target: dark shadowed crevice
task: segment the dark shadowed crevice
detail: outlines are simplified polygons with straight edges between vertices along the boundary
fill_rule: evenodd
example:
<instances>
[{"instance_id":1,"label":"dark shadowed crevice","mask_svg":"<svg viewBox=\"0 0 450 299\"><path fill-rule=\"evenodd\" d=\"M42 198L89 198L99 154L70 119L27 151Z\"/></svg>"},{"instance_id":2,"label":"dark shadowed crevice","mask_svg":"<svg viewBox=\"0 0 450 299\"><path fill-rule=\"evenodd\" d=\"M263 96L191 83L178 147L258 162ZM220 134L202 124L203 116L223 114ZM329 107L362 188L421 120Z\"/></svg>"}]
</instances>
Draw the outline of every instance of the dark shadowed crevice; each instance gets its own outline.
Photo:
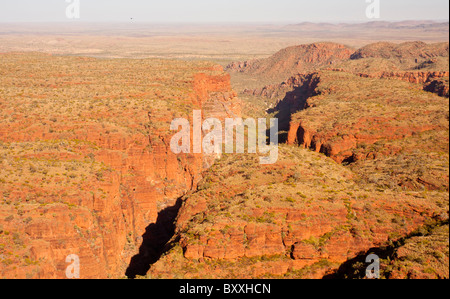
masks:
<instances>
[{"instance_id":1,"label":"dark shadowed crevice","mask_svg":"<svg viewBox=\"0 0 450 299\"><path fill-rule=\"evenodd\" d=\"M435 220L419 228L410 234L390 244L383 247L372 248L365 252L360 253L354 258L349 260L341 265L335 272L325 275L322 279L364 279L366 275L365 269L368 265L366 262L366 258L371 254L375 254L382 260L395 260L397 251L401 246L405 245L406 241L414 237L427 236L431 234L433 229L449 224L449 219L444 220ZM390 272L386 272L382 274L386 279L390 278Z\"/></svg>"},{"instance_id":2,"label":"dark shadowed crevice","mask_svg":"<svg viewBox=\"0 0 450 299\"><path fill-rule=\"evenodd\" d=\"M325 275L322 279L342 279L340 280L349 279L363 279L366 275L365 268L363 267L368 266L366 259L369 255L373 254L377 255L381 259L392 258L395 252L396 247L392 246L385 246L387 247L372 248L366 252L359 253L355 258L351 259L346 262L342 264L336 272Z\"/></svg>"},{"instance_id":3,"label":"dark shadowed crevice","mask_svg":"<svg viewBox=\"0 0 450 299\"><path fill-rule=\"evenodd\" d=\"M182 204L182 198L179 198L174 206L166 208L159 213L156 223L150 224L146 229L146 233L142 236L143 241L138 254L133 257L127 269L125 275L132 280L138 276L145 276L153 264L157 262L167 249L166 245L172 238L175 232L175 221Z\"/></svg>"},{"instance_id":4,"label":"dark shadowed crevice","mask_svg":"<svg viewBox=\"0 0 450 299\"><path fill-rule=\"evenodd\" d=\"M342 165L347 166L352 164L356 162L355 156L353 155L349 157L348 157L342 161Z\"/></svg>"},{"instance_id":5,"label":"dark shadowed crevice","mask_svg":"<svg viewBox=\"0 0 450 299\"><path fill-rule=\"evenodd\" d=\"M279 143L286 143L288 136L287 132L289 132L292 119L292 115L298 112L309 108L307 103L308 99L319 94L317 87L320 82L315 73L300 77L302 81L292 87L292 90L287 92L282 100L273 108L267 110L267 113L273 114L273 117L279 119Z\"/></svg>"}]
</instances>

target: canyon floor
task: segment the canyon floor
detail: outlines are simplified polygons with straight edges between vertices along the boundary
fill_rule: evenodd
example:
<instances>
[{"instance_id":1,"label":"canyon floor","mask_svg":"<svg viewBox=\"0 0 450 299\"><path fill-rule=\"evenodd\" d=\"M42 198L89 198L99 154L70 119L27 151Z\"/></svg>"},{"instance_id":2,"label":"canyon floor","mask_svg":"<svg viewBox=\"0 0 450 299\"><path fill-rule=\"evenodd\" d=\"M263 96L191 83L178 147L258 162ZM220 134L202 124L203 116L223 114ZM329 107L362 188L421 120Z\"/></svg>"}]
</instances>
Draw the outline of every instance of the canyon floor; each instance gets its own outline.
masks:
<instances>
[{"instance_id":1,"label":"canyon floor","mask_svg":"<svg viewBox=\"0 0 450 299\"><path fill-rule=\"evenodd\" d=\"M366 257L373 253L381 258L381 278L449 278L449 59L448 24L407 22L391 25L371 23L355 28L351 25L303 24L288 26L246 26L200 28L192 26L179 33L171 27L128 26L103 28L100 35L93 27L82 29L41 27L39 36L33 27L5 25L0 32L0 278L66 278L67 256L76 255L80 258L80 278L227 278L344 279L365 277ZM203 118L279 118L279 159L274 165L261 165L257 154L176 154L171 151L171 121L179 117L192 121L193 110L201 110Z\"/></svg>"}]
</instances>

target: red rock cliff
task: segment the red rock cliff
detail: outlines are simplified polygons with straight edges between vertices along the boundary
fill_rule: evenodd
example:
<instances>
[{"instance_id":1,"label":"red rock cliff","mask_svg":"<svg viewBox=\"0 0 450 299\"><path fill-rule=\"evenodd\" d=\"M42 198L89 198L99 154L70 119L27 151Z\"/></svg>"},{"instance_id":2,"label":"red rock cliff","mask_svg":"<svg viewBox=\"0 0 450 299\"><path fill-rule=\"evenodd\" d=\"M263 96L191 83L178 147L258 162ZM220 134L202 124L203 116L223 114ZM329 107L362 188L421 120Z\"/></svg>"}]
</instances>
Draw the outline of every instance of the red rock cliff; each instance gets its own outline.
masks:
<instances>
[{"instance_id":1,"label":"red rock cliff","mask_svg":"<svg viewBox=\"0 0 450 299\"><path fill-rule=\"evenodd\" d=\"M185 105L191 109L201 109L212 98L230 107L231 111L239 113L240 105L230 86L229 75L222 73L220 69L208 67L200 70L188 80L178 79L177 84L186 89L179 96L178 102L170 103L170 99L155 103L147 112L144 106L127 107L127 102L132 103L148 95L144 92L131 94L122 107L116 108L117 102L109 102L109 111L94 105L88 110L80 110L79 114L62 118L58 115L56 106L45 114L43 108L45 99L26 115L17 112L14 120L0 123L0 141L8 150L23 145L26 153L12 150L2 165L2 173L8 171L14 172L24 168L27 181L22 183L2 179L0 190L6 200L0 207L0 237L4 246L0 250L14 254L7 262L0 264L0 276L8 278L65 278L66 257L71 254L79 255L81 266L81 278L123 277L132 256L136 254L147 226L156 221L160 211L175 204L177 198L196 187L203 170L212 163L212 158L199 155L174 155L169 146L172 133L169 128L172 117L169 111L178 108L170 105ZM148 91L157 86L156 95L161 94L164 88L157 76L164 76L169 71L161 70L158 74L158 63L151 67L130 61L130 70L143 72L156 71L154 82L142 81L149 86ZM76 64L73 80L79 76L85 82L84 65L80 65L77 58L62 58L64 65ZM51 57L42 58L38 56L36 65L49 65L51 71L59 71L58 61ZM44 95L62 89L63 82L55 79L54 88L43 86L38 90ZM6 102L0 99L0 104L6 113L14 113L13 102ZM126 65L116 65L116 71L131 76ZM167 62L175 74L179 71L177 62ZM140 84L136 81L126 85L125 90L130 91ZM63 109L76 109L76 104L67 101ZM127 125L126 129L113 125L112 119ZM73 92L90 87L87 83L81 83ZM100 69L104 67L101 61L88 59ZM52 125L50 130L36 124L41 121ZM105 99L99 86L97 93L99 99ZM110 84L120 91L120 83L115 82ZM228 116L224 109L217 109L224 117ZM167 113L160 113L165 104L168 108ZM116 79L110 76L111 80L123 81L123 76ZM5 88L16 88L7 82ZM16 73L15 78L28 75ZM193 111L184 110L191 116ZM59 165L53 172L53 165ZM111 60L110 64L119 63Z\"/></svg>"}]
</instances>

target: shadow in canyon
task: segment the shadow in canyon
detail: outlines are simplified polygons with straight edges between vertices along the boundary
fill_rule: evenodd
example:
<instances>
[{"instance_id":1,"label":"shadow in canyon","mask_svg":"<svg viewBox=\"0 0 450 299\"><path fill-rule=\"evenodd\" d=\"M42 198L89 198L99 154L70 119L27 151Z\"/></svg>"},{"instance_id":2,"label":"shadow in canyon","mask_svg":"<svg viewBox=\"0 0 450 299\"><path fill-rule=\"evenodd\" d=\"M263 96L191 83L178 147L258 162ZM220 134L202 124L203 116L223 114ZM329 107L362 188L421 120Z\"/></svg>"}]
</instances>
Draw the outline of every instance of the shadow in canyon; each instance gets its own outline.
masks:
<instances>
[{"instance_id":1,"label":"shadow in canyon","mask_svg":"<svg viewBox=\"0 0 450 299\"><path fill-rule=\"evenodd\" d=\"M331 279L336 279L340 280L349 279L362 279L366 278L366 267L370 265L366 262L366 258L371 254L377 255L381 261L395 260L397 250L406 243L407 240L416 237L425 237L431 235L434 229L445 225L449 225L449 219L445 220L434 220L427 224L421 227L404 237L397 240L386 246L372 248L365 252L360 252L356 257L345 262L334 272L328 274L323 277L324 280ZM389 265L381 265L382 271L382 275L387 279L389 279L391 273L385 267Z\"/></svg>"},{"instance_id":2,"label":"shadow in canyon","mask_svg":"<svg viewBox=\"0 0 450 299\"><path fill-rule=\"evenodd\" d=\"M366 263L366 259L369 255L374 254L378 256L382 260L387 260L387 258L393 258L395 252L396 246L385 246L387 247L372 248L365 252L360 253L354 258L347 261L340 266L335 272L326 275L321 279L328 280L336 280L359 279L363 279L366 277L366 273L365 269L369 266L369 263Z\"/></svg>"},{"instance_id":3,"label":"shadow in canyon","mask_svg":"<svg viewBox=\"0 0 450 299\"><path fill-rule=\"evenodd\" d=\"M288 138L288 132L290 128L292 117L294 113L304 110L308 108L307 100L311 97L318 95L316 88L320 81L311 74L305 77L301 83L293 86L293 89L287 92L284 97L274 108L267 110L267 113L272 114L279 120L279 132L280 130L279 139L279 143L286 143Z\"/></svg>"},{"instance_id":4,"label":"shadow in canyon","mask_svg":"<svg viewBox=\"0 0 450 299\"><path fill-rule=\"evenodd\" d=\"M182 204L182 198L180 197L176 202L176 204L161 211L158 215L157 222L149 225L146 229L146 231L142 237L143 241L138 254L133 257L127 269L125 275L132 280L138 276L145 276L149 270L151 266L159 260L163 253L164 253L168 250L166 246L173 236L175 232L175 221Z\"/></svg>"}]
</instances>

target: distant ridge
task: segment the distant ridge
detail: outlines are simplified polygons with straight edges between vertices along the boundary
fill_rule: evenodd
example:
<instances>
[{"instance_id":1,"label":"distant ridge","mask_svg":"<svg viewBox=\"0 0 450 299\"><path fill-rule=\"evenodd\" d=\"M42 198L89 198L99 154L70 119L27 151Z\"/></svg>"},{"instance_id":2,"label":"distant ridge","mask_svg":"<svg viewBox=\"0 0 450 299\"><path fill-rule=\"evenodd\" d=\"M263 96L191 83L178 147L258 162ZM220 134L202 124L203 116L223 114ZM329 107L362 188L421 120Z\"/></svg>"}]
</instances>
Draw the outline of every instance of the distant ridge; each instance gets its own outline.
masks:
<instances>
[{"instance_id":1,"label":"distant ridge","mask_svg":"<svg viewBox=\"0 0 450 299\"><path fill-rule=\"evenodd\" d=\"M374 21L362 23L327 23L321 22L317 23L309 22L303 22L301 23L288 25L283 28L284 30L295 31L312 30L316 31L325 30L331 30L354 29L355 25L360 29L378 29L382 28L387 29L401 30L408 29L417 29L440 30L449 30L449 21L419 21L409 20L407 21L399 21L395 22L383 21Z\"/></svg>"},{"instance_id":2,"label":"distant ridge","mask_svg":"<svg viewBox=\"0 0 450 299\"><path fill-rule=\"evenodd\" d=\"M268 58L251 60L242 62L234 62L229 64L226 68L230 72L247 74L273 80L272 82L283 80L298 74L311 72L323 68L334 68L343 63L366 58L373 59L370 61L365 61L359 64L353 64L358 67L368 63L374 67L384 65L383 71L431 69L438 66L439 70L448 69L441 66L447 64L449 55L449 42L437 43L426 43L419 41L414 42L395 43L389 42L378 42L367 45L359 49L355 49L341 44L326 42L294 46L283 49ZM377 59L385 59L382 61L374 61Z\"/></svg>"},{"instance_id":3,"label":"distant ridge","mask_svg":"<svg viewBox=\"0 0 450 299\"><path fill-rule=\"evenodd\" d=\"M394 58L401 59L408 59L431 58L440 56L444 57L448 57L449 53L449 43L445 43L427 44L423 42L409 42L398 44L387 42L381 42L368 45L358 50L352 55L352 59L365 58L385 58L390 59Z\"/></svg>"}]
</instances>

